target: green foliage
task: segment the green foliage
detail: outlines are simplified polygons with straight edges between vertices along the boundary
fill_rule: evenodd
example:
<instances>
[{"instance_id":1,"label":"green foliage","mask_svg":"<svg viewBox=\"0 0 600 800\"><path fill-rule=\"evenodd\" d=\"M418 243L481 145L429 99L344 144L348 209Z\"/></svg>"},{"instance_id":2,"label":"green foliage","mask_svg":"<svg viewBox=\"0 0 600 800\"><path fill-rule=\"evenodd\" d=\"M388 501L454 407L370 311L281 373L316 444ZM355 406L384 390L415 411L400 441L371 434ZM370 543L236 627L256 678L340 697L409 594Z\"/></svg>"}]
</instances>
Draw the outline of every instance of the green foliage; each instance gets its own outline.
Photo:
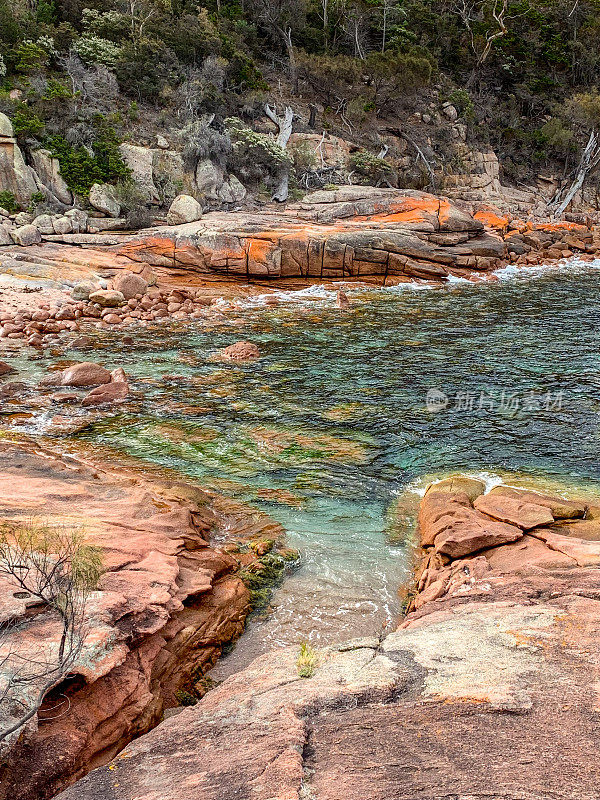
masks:
<instances>
[{"instance_id":1,"label":"green foliage","mask_svg":"<svg viewBox=\"0 0 600 800\"><path fill-rule=\"evenodd\" d=\"M274 138L257 132L246 126L237 118L228 118L223 122L230 137L232 150L229 159L229 164L234 173L242 175L245 181L258 182L266 175L276 176L282 165L292 164L292 157L288 152L278 145Z\"/></svg>"},{"instance_id":2,"label":"green foliage","mask_svg":"<svg viewBox=\"0 0 600 800\"><path fill-rule=\"evenodd\" d=\"M475 109L469 93L466 89L457 89L449 94L448 99L456 108L460 116L468 120L473 120Z\"/></svg>"},{"instance_id":3,"label":"green foliage","mask_svg":"<svg viewBox=\"0 0 600 800\"><path fill-rule=\"evenodd\" d=\"M61 174L72 191L80 197L87 197L93 183L114 183L129 179L130 171L123 160L119 150L119 141L114 130L103 117L97 115L94 121L95 137L91 147L91 152L83 146L72 146L64 137L57 135L48 137L45 143L48 148L59 161Z\"/></svg>"},{"instance_id":4,"label":"green foliage","mask_svg":"<svg viewBox=\"0 0 600 800\"><path fill-rule=\"evenodd\" d=\"M29 213L36 213L36 210L40 204L44 203L47 197L41 192L35 192L31 195L27 209Z\"/></svg>"},{"instance_id":5,"label":"green foliage","mask_svg":"<svg viewBox=\"0 0 600 800\"><path fill-rule=\"evenodd\" d=\"M24 40L15 47L12 56L15 71L24 74L30 74L39 72L45 68L49 61L49 55L47 50L38 43L30 40Z\"/></svg>"},{"instance_id":6,"label":"green foliage","mask_svg":"<svg viewBox=\"0 0 600 800\"><path fill-rule=\"evenodd\" d=\"M350 161L351 167L360 175L372 182L377 182L389 178L394 172L393 167L385 159L377 157L365 150L360 150L351 156Z\"/></svg>"},{"instance_id":7,"label":"green foliage","mask_svg":"<svg viewBox=\"0 0 600 800\"><path fill-rule=\"evenodd\" d=\"M18 212L20 208L13 193L7 190L2 190L0 193L0 207L12 214Z\"/></svg>"},{"instance_id":8,"label":"green foliage","mask_svg":"<svg viewBox=\"0 0 600 800\"><path fill-rule=\"evenodd\" d=\"M312 677L318 664L318 654L315 648L306 642L302 642L299 653L296 660L296 666L299 677L307 679Z\"/></svg>"},{"instance_id":9,"label":"green foliage","mask_svg":"<svg viewBox=\"0 0 600 800\"><path fill-rule=\"evenodd\" d=\"M16 137L24 138L29 137L38 137L44 129L44 123L36 113L26 104L20 103L16 108L12 116L12 121L14 132Z\"/></svg>"}]
</instances>

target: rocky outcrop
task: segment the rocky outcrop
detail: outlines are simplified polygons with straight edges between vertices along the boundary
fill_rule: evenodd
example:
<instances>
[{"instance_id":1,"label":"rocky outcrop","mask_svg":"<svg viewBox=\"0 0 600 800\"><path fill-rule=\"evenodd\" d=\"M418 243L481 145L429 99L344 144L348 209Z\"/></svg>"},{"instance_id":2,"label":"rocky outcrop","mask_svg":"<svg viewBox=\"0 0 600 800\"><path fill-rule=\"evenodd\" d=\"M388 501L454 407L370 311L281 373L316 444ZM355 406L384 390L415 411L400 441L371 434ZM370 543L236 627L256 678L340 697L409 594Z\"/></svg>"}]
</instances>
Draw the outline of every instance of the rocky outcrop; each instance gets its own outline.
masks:
<instances>
[{"instance_id":1,"label":"rocky outcrop","mask_svg":"<svg viewBox=\"0 0 600 800\"><path fill-rule=\"evenodd\" d=\"M384 638L363 639L313 652L313 666L300 677L297 646L265 654L208 694L197 706L169 720L130 746L107 767L95 771L61 795L59 800L197 800L233 800L241 797L256 800L315 798L322 800L401 800L455 798L511 800L594 799L600 774L597 757L597 716L600 711L598 641L600 626L600 532L596 511L574 504L587 518L559 517L558 509L575 507L559 498L516 491L522 501L558 512L551 526L533 528L514 542L486 548L455 560L429 545L418 578L418 592L412 609L397 631ZM470 494L445 482L425 496L446 504L449 515L472 505ZM427 542L431 539L428 521L420 530Z\"/></svg>"},{"instance_id":2,"label":"rocky outcrop","mask_svg":"<svg viewBox=\"0 0 600 800\"><path fill-rule=\"evenodd\" d=\"M208 219L172 230L161 228L134 237L119 249L119 254L155 265L181 267L203 275L213 274L238 278L359 278L371 276L445 279L452 269L489 270L503 263L507 248L501 238L485 231L482 223L444 199L420 192L348 186L335 191L319 191L307 196L299 205L290 207L283 213L230 215L214 214Z\"/></svg>"},{"instance_id":3,"label":"rocky outcrop","mask_svg":"<svg viewBox=\"0 0 600 800\"><path fill-rule=\"evenodd\" d=\"M252 570L258 556L246 544L255 541L255 551L265 553L281 536L283 530L264 515L189 485L139 477L139 473L115 470L109 472L71 457L62 458L38 445L0 443L0 521L26 525L42 509L44 524L71 527L83 531L87 542L101 547L104 571L97 590L87 602L85 626L89 632L70 678L51 692L33 721L0 753L0 797L4 800L31 800L48 797L96 765L105 763L131 740L160 722L165 708L178 705L182 697L199 697L204 690L203 673L217 660L223 646L239 635L250 607L250 593L236 573L242 558L246 569ZM18 645L21 652L34 654L40 640L49 653L58 633L52 619L6 578L2 578L0 620L12 619L22 624L9 641L3 640L0 647ZM36 687L24 686L22 698L26 707ZM116 372L108 386L124 386ZM219 546L209 544L212 534L221 542ZM20 714L17 703L8 713Z\"/></svg>"}]
</instances>

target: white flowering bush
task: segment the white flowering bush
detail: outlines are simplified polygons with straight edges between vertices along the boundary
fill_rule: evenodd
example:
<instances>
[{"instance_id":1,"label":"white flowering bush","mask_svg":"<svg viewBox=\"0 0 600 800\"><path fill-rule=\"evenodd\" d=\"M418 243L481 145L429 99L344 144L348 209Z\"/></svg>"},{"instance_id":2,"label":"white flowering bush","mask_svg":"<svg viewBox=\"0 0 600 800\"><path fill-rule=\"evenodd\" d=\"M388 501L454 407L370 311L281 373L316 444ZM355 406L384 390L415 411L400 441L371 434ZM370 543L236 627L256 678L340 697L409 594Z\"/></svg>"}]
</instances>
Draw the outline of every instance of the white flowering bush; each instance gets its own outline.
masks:
<instances>
[{"instance_id":1,"label":"white flowering bush","mask_svg":"<svg viewBox=\"0 0 600 800\"><path fill-rule=\"evenodd\" d=\"M99 36L91 34L87 34L80 37L75 44L74 48L81 59L86 64L100 64L110 67L114 67L118 60L121 54L121 47L112 42Z\"/></svg>"}]
</instances>

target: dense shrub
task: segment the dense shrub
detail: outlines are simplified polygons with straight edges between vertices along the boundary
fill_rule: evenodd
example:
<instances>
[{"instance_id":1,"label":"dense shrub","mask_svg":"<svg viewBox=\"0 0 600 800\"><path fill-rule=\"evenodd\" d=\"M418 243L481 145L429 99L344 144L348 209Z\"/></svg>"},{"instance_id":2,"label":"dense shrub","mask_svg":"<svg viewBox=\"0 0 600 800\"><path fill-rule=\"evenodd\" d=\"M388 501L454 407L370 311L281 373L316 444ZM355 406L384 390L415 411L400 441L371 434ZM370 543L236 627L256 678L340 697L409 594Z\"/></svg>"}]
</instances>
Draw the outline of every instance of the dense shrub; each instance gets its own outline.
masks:
<instances>
[{"instance_id":1,"label":"dense shrub","mask_svg":"<svg viewBox=\"0 0 600 800\"><path fill-rule=\"evenodd\" d=\"M120 180L127 180L131 173L123 160L118 147L119 143L114 130L104 119L99 117L95 121L95 138L90 148L83 146L74 146L61 136L49 136L45 143L55 157L59 160L61 173L70 189L79 197L87 197L93 183L114 183Z\"/></svg>"}]
</instances>

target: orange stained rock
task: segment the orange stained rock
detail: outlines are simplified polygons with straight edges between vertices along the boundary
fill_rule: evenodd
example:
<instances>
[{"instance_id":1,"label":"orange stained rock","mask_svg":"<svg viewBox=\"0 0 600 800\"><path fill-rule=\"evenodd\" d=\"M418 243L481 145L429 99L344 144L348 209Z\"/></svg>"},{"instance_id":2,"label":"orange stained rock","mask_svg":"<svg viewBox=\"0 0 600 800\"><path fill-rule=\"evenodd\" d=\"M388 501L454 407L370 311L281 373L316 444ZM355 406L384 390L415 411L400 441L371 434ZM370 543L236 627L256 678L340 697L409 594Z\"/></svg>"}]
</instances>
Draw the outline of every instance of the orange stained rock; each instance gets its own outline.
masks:
<instances>
[{"instance_id":1,"label":"orange stained rock","mask_svg":"<svg viewBox=\"0 0 600 800\"><path fill-rule=\"evenodd\" d=\"M356 217L357 220L364 220L376 222L407 223L425 221L427 216L439 214L440 220L448 218L451 206L447 200L435 198L412 198L408 197L389 204L385 212L363 217Z\"/></svg>"},{"instance_id":2,"label":"orange stained rock","mask_svg":"<svg viewBox=\"0 0 600 800\"><path fill-rule=\"evenodd\" d=\"M497 209L488 206L480 209L472 216L486 226L503 233L507 230L510 220L509 216L501 215Z\"/></svg>"},{"instance_id":3,"label":"orange stained rock","mask_svg":"<svg viewBox=\"0 0 600 800\"><path fill-rule=\"evenodd\" d=\"M267 264L269 263L269 257L273 252L276 242L266 239L256 239L252 238L247 240L247 254L248 260L258 263Z\"/></svg>"},{"instance_id":4,"label":"orange stained rock","mask_svg":"<svg viewBox=\"0 0 600 800\"><path fill-rule=\"evenodd\" d=\"M559 221L554 223L541 223L533 225L533 229L545 231L561 231L561 230L588 234L589 230L586 226L576 223L564 221Z\"/></svg>"}]
</instances>

